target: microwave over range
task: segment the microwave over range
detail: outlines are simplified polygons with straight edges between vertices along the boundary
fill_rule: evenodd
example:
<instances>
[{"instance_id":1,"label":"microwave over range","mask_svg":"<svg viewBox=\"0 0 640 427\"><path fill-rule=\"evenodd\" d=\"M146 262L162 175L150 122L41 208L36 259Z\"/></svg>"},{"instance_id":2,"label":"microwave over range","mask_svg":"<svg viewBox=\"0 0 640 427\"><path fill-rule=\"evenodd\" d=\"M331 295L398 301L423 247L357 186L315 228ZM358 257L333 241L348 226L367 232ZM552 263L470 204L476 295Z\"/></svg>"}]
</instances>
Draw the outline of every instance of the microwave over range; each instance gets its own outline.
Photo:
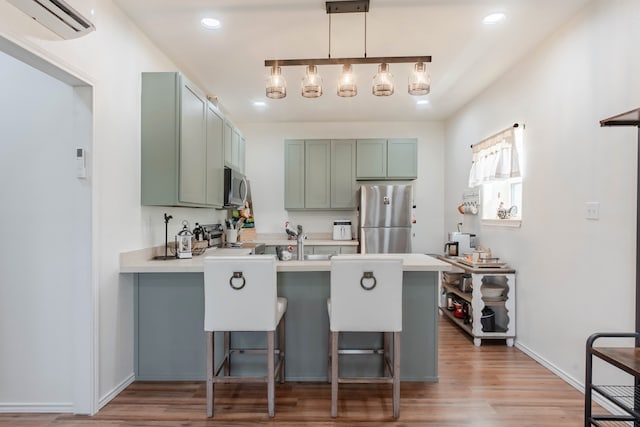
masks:
<instances>
[{"instance_id":1,"label":"microwave over range","mask_svg":"<svg viewBox=\"0 0 640 427\"><path fill-rule=\"evenodd\" d=\"M224 207L240 207L244 206L246 201L248 190L247 182L245 176L239 172L233 169L225 167L224 174Z\"/></svg>"}]
</instances>

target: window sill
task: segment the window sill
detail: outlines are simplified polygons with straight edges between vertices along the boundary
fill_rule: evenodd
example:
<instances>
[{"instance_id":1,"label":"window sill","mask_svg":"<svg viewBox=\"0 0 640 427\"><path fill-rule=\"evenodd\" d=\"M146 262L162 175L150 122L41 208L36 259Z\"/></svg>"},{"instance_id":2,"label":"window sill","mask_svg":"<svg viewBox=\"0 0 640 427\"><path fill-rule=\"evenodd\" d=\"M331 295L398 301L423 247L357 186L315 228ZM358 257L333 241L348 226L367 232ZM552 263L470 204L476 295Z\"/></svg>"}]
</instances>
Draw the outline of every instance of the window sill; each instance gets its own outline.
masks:
<instances>
[{"instance_id":1,"label":"window sill","mask_svg":"<svg viewBox=\"0 0 640 427\"><path fill-rule=\"evenodd\" d=\"M521 228L521 219L481 219L481 226L495 227L516 228Z\"/></svg>"}]
</instances>

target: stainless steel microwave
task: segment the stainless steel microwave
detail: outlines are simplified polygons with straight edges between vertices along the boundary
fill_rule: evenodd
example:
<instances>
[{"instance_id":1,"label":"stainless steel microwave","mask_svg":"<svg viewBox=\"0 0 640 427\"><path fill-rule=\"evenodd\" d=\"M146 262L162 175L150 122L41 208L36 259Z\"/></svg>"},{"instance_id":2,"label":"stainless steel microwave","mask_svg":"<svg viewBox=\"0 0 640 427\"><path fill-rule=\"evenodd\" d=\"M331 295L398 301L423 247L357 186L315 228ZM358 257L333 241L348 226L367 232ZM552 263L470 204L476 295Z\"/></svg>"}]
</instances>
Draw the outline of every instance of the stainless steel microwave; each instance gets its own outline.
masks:
<instances>
[{"instance_id":1,"label":"stainless steel microwave","mask_svg":"<svg viewBox=\"0 0 640 427\"><path fill-rule=\"evenodd\" d=\"M224 174L224 207L243 207L246 201L248 188L245 176L239 172L233 169L225 167Z\"/></svg>"}]
</instances>

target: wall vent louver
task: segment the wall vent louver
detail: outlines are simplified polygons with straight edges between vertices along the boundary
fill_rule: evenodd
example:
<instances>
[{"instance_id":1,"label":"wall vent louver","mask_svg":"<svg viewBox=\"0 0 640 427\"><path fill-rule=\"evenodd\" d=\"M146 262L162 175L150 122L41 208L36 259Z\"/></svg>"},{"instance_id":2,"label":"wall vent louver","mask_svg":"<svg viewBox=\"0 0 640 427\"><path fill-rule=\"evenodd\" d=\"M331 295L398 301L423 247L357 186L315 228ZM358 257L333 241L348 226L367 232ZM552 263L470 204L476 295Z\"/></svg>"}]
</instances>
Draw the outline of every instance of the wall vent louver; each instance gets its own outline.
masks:
<instances>
[{"instance_id":1,"label":"wall vent louver","mask_svg":"<svg viewBox=\"0 0 640 427\"><path fill-rule=\"evenodd\" d=\"M83 36L90 32L95 30L95 26L87 19L69 5L64 0L6 0L10 3L64 39L71 39Z\"/></svg>"}]
</instances>

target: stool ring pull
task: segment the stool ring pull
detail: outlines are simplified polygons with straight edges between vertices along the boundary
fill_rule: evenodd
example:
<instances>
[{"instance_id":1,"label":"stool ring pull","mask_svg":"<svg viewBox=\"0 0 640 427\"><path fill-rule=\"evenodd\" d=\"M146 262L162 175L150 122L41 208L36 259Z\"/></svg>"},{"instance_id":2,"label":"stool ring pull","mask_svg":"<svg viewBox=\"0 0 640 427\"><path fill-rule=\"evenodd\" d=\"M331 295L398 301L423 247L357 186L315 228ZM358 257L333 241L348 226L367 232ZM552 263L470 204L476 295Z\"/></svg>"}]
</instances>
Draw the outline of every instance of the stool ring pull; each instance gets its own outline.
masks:
<instances>
[{"instance_id":1,"label":"stool ring pull","mask_svg":"<svg viewBox=\"0 0 640 427\"><path fill-rule=\"evenodd\" d=\"M230 278L229 280L229 284L234 290L238 290L243 289L246 283L246 279L243 275L243 272L239 271L241 272L233 272L233 274ZM235 285L234 283L234 279L242 279L242 281L239 285Z\"/></svg>"},{"instance_id":2,"label":"stool ring pull","mask_svg":"<svg viewBox=\"0 0 640 427\"><path fill-rule=\"evenodd\" d=\"M363 272L363 276L360 280L360 284L363 289L368 291L372 290L376 287L377 281L372 271L368 272ZM369 286L365 285L365 279L372 279L373 281L371 285Z\"/></svg>"}]
</instances>

